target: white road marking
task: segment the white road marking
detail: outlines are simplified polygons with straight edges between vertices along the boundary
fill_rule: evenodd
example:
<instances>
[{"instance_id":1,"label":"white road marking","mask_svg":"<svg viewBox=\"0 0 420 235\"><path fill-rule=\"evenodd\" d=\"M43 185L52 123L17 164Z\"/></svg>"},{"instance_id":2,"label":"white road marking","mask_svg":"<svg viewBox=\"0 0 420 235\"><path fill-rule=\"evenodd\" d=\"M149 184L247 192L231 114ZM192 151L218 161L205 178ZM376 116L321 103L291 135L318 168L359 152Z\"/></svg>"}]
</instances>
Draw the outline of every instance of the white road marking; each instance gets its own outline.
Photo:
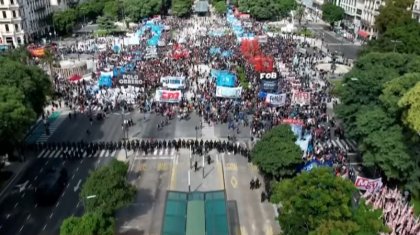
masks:
<instances>
[{"instance_id":1,"label":"white road marking","mask_svg":"<svg viewBox=\"0 0 420 235\"><path fill-rule=\"evenodd\" d=\"M49 217L51 219L52 218L54 213L52 212Z\"/></svg>"},{"instance_id":2,"label":"white road marking","mask_svg":"<svg viewBox=\"0 0 420 235\"><path fill-rule=\"evenodd\" d=\"M78 172L79 168L78 166L76 169L76 172Z\"/></svg>"},{"instance_id":3,"label":"white road marking","mask_svg":"<svg viewBox=\"0 0 420 235\"><path fill-rule=\"evenodd\" d=\"M35 176L34 180L37 180L38 176Z\"/></svg>"},{"instance_id":4,"label":"white road marking","mask_svg":"<svg viewBox=\"0 0 420 235\"><path fill-rule=\"evenodd\" d=\"M80 162L81 165L84 161L84 160L83 158Z\"/></svg>"},{"instance_id":5,"label":"white road marking","mask_svg":"<svg viewBox=\"0 0 420 235\"><path fill-rule=\"evenodd\" d=\"M79 201L76 206L77 209L80 205L80 201Z\"/></svg>"},{"instance_id":6,"label":"white road marking","mask_svg":"<svg viewBox=\"0 0 420 235\"><path fill-rule=\"evenodd\" d=\"M55 207L57 208L60 204L60 201L58 201Z\"/></svg>"},{"instance_id":7,"label":"white road marking","mask_svg":"<svg viewBox=\"0 0 420 235\"><path fill-rule=\"evenodd\" d=\"M29 214L26 219L27 222L30 218L32 216Z\"/></svg>"},{"instance_id":8,"label":"white road marking","mask_svg":"<svg viewBox=\"0 0 420 235\"><path fill-rule=\"evenodd\" d=\"M74 173L71 179L74 179L75 175Z\"/></svg>"},{"instance_id":9,"label":"white road marking","mask_svg":"<svg viewBox=\"0 0 420 235\"><path fill-rule=\"evenodd\" d=\"M15 203L14 207L15 209L18 205L18 202L16 202L16 205Z\"/></svg>"},{"instance_id":10,"label":"white road marking","mask_svg":"<svg viewBox=\"0 0 420 235\"><path fill-rule=\"evenodd\" d=\"M47 224L45 224L42 230L44 231L46 228Z\"/></svg>"},{"instance_id":11,"label":"white road marking","mask_svg":"<svg viewBox=\"0 0 420 235\"><path fill-rule=\"evenodd\" d=\"M22 231L25 225L22 225L19 231L19 233Z\"/></svg>"},{"instance_id":12,"label":"white road marking","mask_svg":"<svg viewBox=\"0 0 420 235\"><path fill-rule=\"evenodd\" d=\"M38 206L37 202L35 205L35 208L39 207Z\"/></svg>"},{"instance_id":13,"label":"white road marking","mask_svg":"<svg viewBox=\"0 0 420 235\"><path fill-rule=\"evenodd\" d=\"M79 180L75 187L74 188L74 192L76 192L79 188L81 183L81 179L79 179Z\"/></svg>"},{"instance_id":14,"label":"white road marking","mask_svg":"<svg viewBox=\"0 0 420 235\"><path fill-rule=\"evenodd\" d=\"M21 196L21 198L24 198L25 194L24 192Z\"/></svg>"},{"instance_id":15,"label":"white road marking","mask_svg":"<svg viewBox=\"0 0 420 235\"><path fill-rule=\"evenodd\" d=\"M49 162L49 161L48 159L45 163L46 166Z\"/></svg>"}]
</instances>

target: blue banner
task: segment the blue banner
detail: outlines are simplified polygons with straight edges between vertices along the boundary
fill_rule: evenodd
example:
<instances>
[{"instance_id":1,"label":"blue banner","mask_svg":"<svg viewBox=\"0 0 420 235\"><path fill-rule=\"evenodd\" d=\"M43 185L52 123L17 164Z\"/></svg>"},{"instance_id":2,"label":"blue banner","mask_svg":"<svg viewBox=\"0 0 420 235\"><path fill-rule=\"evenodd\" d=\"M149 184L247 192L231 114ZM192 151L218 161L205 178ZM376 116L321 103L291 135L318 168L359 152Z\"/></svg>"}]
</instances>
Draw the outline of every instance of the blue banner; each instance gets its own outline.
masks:
<instances>
[{"instance_id":1,"label":"blue banner","mask_svg":"<svg viewBox=\"0 0 420 235\"><path fill-rule=\"evenodd\" d=\"M211 76L216 79L216 84L217 86L228 87L234 87L236 84L236 75L225 70L213 70L215 69L211 70Z\"/></svg>"}]
</instances>

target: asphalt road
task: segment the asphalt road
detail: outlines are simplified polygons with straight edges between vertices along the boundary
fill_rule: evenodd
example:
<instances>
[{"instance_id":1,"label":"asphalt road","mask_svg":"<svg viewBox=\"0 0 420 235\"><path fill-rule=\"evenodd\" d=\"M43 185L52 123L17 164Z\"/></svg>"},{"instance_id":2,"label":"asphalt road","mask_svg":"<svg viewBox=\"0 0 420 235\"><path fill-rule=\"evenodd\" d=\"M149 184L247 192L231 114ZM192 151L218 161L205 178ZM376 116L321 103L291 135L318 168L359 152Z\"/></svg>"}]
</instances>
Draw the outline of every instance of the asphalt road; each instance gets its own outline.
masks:
<instances>
[{"instance_id":1,"label":"asphalt road","mask_svg":"<svg viewBox=\"0 0 420 235\"><path fill-rule=\"evenodd\" d=\"M35 158L33 163L27 170L17 184L28 182L28 188L22 192L10 192L0 205L0 210L2 213L0 217L0 234L28 235L39 234L51 235L59 233L59 228L63 220L72 215L82 215L83 208L79 198L80 187L88 175L90 170L103 164L107 161L102 158L87 158L76 161L65 161L60 158ZM63 165L67 171L69 176L69 181L65 189L57 201L52 206L44 207L38 206L34 198L34 185L36 185L48 169L59 165Z\"/></svg>"},{"instance_id":2,"label":"asphalt road","mask_svg":"<svg viewBox=\"0 0 420 235\"><path fill-rule=\"evenodd\" d=\"M318 35L318 38L323 38L324 42L323 47L325 47L329 49L329 51L336 51L342 53L343 53L344 57L350 59L356 59L359 51L361 50L361 46L355 44L351 42L346 39L335 34L336 33L325 28L325 25L316 23L309 23L306 27Z\"/></svg>"},{"instance_id":3,"label":"asphalt road","mask_svg":"<svg viewBox=\"0 0 420 235\"><path fill-rule=\"evenodd\" d=\"M21 193L8 193L0 206L0 234L29 235L43 234L47 235L58 234L61 223L66 218L72 215L79 216L83 214L83 206L78 197L80 189L77 185L81 186L91 170L109 161L110 157L103 157L119 154L98 152L95 157L72 161L62 159L61 150L48 150L37 154L33 159L31 164L16 184L28 183L27 189ZM135 125L129 128L129 138L145 138L162 139L185 138L225 138L233 132L227 129L227 124L220 124L216 126L205 124L200 128L202 118L192 112L189 120L180 120L176 118L170 121L168 125L161 129L157 129L157 125L164 117L154 114L143 114L136 112L123 114L117 113L109 114L105 120L101 121L95 120L91 125L88 118L82 114L78 114L76 119L70 119L65 115L60 117L55 129L47 140L48 142L85 141L91 142L110 141L117 141L124 137L121 125L123 118L132 118ZM142 153L132 153L131 157L130 170L133 183L139 190L135 202L123 211L118 218L117 224L120 232L138 231L143 231L143 234L159 234L164 202L167 189L172 179L171 171L175 157L173 152L163 151L154 155L146 156ZM52 207L39 207L34 200L33 190L41 176L47 169L63 164L69 175L68 185L57 202ZM249 138L249 128L240 126L239 138ZM220 185L220 180L211 180L209 184ZM208 174L217 174L216 168L209 170ZM189 155L185 153L181 158L188 159ZM92 134L85 134L88 128ZM189 167L189 163L180 165ZM183 175L178 179L186 179ZM196 183L198 188L201 181ZM200 126L196 131L195 126Z\"/></svg>"}]
</instances>

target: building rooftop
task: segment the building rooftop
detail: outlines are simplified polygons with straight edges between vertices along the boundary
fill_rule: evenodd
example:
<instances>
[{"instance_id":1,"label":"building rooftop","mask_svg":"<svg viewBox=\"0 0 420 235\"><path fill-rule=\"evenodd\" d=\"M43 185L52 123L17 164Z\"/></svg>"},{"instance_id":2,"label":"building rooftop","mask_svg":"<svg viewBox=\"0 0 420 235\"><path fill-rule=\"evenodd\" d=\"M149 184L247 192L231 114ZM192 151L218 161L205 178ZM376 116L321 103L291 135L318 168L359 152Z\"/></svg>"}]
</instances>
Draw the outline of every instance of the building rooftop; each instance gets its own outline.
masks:
<instances>
[{"instance_id":1,"label":"building rooftop","mask_svg":"<svg viewBox=\"0 0 420 235\"><path fill-rule=\"evenodd\" d=\"M226 201L225 191L200 192L186 192L168 191L167 195L162 228L162 235L229 235L228 221Z\"/></svg>"}]
</instances>

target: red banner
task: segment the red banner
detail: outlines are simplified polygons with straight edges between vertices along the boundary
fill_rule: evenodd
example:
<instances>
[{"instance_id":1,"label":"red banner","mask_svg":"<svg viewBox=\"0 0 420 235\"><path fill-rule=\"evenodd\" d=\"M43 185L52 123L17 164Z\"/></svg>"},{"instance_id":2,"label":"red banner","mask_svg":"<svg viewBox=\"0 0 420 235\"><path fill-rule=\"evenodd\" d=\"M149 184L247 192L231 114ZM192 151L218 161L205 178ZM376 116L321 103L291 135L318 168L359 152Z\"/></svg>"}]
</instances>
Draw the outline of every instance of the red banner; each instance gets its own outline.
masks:
<instances>
[{"instance_id":1,"label":"red banner","mask_svg":"<svg viewBox=\"0 0 420 235\"><path fill-rule=\"evenodd\" d=\"M309 104L310 102L311 95L310 92L305 92L295 91L297 92L293 92L292 101L292 103L297 104Z\"/></svg>"},{"instance_id":2,"label":"red banner","mask_svg":"<svg viewBox=\"0 0 420 235\"><path fill-rule=\"evenodd\" d=\"M299 125L303 126L304 124L304 122L302 120L298 119L286 118L288 119L282 119L282 124L298 125Z\"/></svg>"},{"instance_id":3,"label":"red banner","mask_svg":"<svg viewBox=\"0 0 420 235\"><path fill-rule=\"evenodd\" d=\"M182 96L182 95L181 91L177 90L173 91L169 90L157 90L156 92L155 99L160 102L178 102L181 100Z\"/></svg>"}]
</instances>

